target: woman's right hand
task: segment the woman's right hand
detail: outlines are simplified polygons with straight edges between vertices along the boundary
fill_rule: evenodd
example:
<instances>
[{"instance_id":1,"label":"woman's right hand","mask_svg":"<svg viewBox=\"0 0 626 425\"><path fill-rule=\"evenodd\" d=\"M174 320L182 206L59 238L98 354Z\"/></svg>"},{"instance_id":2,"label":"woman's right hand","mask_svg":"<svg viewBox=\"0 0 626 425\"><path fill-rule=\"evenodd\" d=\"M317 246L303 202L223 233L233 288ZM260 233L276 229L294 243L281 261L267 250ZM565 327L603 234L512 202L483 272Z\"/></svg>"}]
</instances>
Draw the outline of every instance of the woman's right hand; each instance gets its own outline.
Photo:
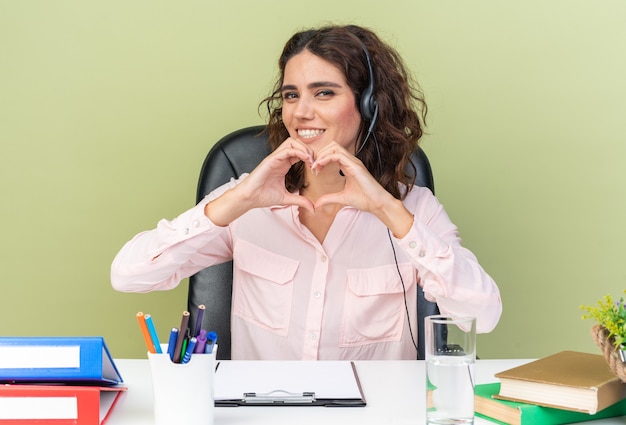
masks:
<instances>
[{"instance_id":1,"label":"woman's right hand","mask_svg":"<svg viewBox=\"0 0 626 425\"><path fill-rule=\"evenodd\" d=\"M208 204L205 208L205 215L214 223L221 226L227 225L250 209L282 205L280 206L295 205L313 211L314 207L311 201L297 193L289 193L285 186L285 176L293 164L303 161L309 168L314 160L314 151L301 142L290 137L284 141L281 145L263 160L242 182Z\"/></svg>"}]
</instances>

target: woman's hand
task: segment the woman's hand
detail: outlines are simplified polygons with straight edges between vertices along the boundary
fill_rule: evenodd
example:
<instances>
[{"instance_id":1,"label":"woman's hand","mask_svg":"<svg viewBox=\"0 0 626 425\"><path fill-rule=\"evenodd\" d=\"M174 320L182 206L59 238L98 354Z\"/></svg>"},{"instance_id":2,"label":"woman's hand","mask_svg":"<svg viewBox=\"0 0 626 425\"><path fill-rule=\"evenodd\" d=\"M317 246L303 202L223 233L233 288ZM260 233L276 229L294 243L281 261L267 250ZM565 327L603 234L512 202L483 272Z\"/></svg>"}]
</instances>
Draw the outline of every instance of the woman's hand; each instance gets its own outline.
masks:
<instances>
[{"instance_id":1,"label":"woman's hand","mask_svg":"<svg viewBox=\"0 0 626 425\"><path fill-rule=\"evenodd\" d=\"M393 232L396 237L403 237L409 230L413 222L413 216L404 206L401 201L397 199L378 183L359 159L338 144L334 142L321 149L311 167L314 174L320 172L327 164L336 163L345 177L345 184L343 189L338 192L324 195L318 198L314 205L316 209L329 204L339 204L351 206L360 210L369 212L375 215Z\"/></svg>"},{"instance_id":2,"label":"woman's hand","mask_svg":"<svg viewBox=\"0 0 626 425\"><path fill-rule=\"evenodd\" d=\"M302 196L288 192L285 187L285 176L293 164L303 160L305 166L310 167L314 160L314 151L296 139L288 138L274 151L263 160L240 185L242 191L246 192L251 201L251 208L267 207L277 205L297 205L312 210L313 206L309 200Z\"/></svg>"},{"instance_id":3,"label":"woman's hand","mask_svg":"<svg viewBox=\"0 0 626 425\"><path fill-rule=\"evenodd\" d=\"M340 168L345 180L344 189L338 192L321 196L315 203L315 208L334 203L348 205L363 211L374 212L393 197L375 179L360 160L337 143L333 141L319 152L311 168L314 174L319 173L330 163L334 163Z\"/></svg>"},{"instance_id":4,"label":"woman's hand","mask_svg":"<svg viewBox=\"0 0 626 425\"><path fill-rule=\"evenodd\" d=\"M311 201L298 194L289 193L285 186L285 176L293 164L302 161L309 167L313 164L314 152L307 146L294 138L288 138L275 150L269 155L251 172L249 176L236 186L205 206L205 214L217 225L225 226L249 210L255 208L268 207L278 205L295 205L313 211L314 207Z\"/></svg>"}]
</instances>

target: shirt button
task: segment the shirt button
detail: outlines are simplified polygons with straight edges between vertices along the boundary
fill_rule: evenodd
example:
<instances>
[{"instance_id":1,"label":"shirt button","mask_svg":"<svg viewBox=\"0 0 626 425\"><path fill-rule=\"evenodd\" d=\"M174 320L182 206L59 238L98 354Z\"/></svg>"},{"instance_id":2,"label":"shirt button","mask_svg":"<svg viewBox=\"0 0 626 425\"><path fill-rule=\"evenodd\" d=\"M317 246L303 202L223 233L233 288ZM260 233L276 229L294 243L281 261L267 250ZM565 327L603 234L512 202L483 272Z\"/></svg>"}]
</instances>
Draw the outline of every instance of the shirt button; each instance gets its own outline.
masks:
<instances>
[{"instance_id":1,"label":"shirt button","mask_svg":"<svg viewBox=\"0 0 626 425\"><path fill-rule=\"evenodd\" d=\"M420 251L418 255L420 258L425 257L426 254L425 251L421 250L423 251Z\"/></svg>"},{"instance_id":2,"label":"shirt button","mask_svg":"<svg viewBox=\"0 0 626 425\"><path fill-rule=\"evenodd\" d=\"M310 337L311 340L316 340L317 338L317 334L315 332L311 332L309 337Z\"/></svg>"},{"instance_id":3,"label":"shirt button","mask_svg":"<svg viewBox=\"0 0 626 425\"><path fill-rule=\"evenodd\" d=\"M316 298L320 298L321 297L321 293L320 291L316 291L314 294L315 299Z\"/></svg>"},{"instance_id":4,"label":"shirt button","mask_svg":"<svg viewBox=\"0 0 626 425\"><path fill-rule=\"evenodd\" d=\"M198 220L194 220L192 223L193 227L197 228L200 227L200 221Z\"/></svg>"},{"instance_id":5,"label":"shirt button","mask_svg":"<svg viewBox=\"0 0 626 425\"><path fill-rule=\"evenodd\" d=\"M327 261L327 257L326 256L322 256L321 259L322 262L326 262Z\"/></svg>"},{"instance_id":6,"label":"shirt button","mask_svg":"<svg viewBox=\"0 0 626 425\"><path fill-rule=\"evenodd\" d=\"M409 247L412 249L416 248L417 244L415 241L411 241L409 244Z\"/></svg>"}]
</instances>

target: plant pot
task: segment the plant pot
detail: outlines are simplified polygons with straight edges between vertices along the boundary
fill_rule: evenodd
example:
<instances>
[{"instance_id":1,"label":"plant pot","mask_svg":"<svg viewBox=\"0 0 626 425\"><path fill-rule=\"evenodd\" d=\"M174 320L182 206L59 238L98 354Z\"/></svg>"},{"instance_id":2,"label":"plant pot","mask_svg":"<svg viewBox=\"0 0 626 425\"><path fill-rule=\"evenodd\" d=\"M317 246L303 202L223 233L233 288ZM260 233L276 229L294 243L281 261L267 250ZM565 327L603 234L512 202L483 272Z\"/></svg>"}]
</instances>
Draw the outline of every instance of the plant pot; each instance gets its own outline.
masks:
<instances>
[{"instance_id":1,"label":"plant pot","mask_svg":"<svg viewBox=\"0 0 626 425\"><path fill-rule=\"evenodd\" d=\"M592 335L595 342L601 350L611 370L622 382L626 382L626 354L625 350L620 350L616 349L612 339L608 338L608 331L604 328L598 325L594 325L592 328Z\"/></svg>"}]
</instances>

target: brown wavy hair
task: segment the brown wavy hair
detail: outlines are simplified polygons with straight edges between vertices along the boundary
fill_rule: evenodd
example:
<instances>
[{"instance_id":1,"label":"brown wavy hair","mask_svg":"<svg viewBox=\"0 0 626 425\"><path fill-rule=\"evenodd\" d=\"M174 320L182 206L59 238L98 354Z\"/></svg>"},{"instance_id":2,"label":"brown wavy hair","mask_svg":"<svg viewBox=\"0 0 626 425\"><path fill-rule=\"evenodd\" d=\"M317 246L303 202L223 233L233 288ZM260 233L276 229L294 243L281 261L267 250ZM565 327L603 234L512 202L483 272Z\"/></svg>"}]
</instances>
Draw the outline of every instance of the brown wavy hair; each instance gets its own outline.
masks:
<instances>
[{"instance_id":1,"label":"brown wavy hair","mask_svg":"<svg viewBox=\"0 0 626 425\"><path fill-rule=\"evenodd\" d=\"M301 31L293 35L285 45L278 62L280 75L271 94L260 103L266 105L269 117L267 128L271 148L276 149L289 135L282 121L282 100L281 91L286 63L294 56L306 50L336 66L345 76L348 85L354 93L357 109L361 101L361 94L369 84L369 72L364 47L369 51L374 75L374 94L379 110L373 133L357 155L369 171L389 193L398 199L403 199L414 184L415 169L407 173L407 166L414 168L408 157L416 150L423 131L427 108L421 89L412 79L402 59L395 49L384 42L371 30L354 25L342 26L329 26ZM289 191L301 190L305 185L304 176L304 163L295 163L286 176L286 186ZM370 123L362 119L357 150L363 142ZM407 187L407 191L400 191L399 182Z\"/></svg>"}]
</instances>

